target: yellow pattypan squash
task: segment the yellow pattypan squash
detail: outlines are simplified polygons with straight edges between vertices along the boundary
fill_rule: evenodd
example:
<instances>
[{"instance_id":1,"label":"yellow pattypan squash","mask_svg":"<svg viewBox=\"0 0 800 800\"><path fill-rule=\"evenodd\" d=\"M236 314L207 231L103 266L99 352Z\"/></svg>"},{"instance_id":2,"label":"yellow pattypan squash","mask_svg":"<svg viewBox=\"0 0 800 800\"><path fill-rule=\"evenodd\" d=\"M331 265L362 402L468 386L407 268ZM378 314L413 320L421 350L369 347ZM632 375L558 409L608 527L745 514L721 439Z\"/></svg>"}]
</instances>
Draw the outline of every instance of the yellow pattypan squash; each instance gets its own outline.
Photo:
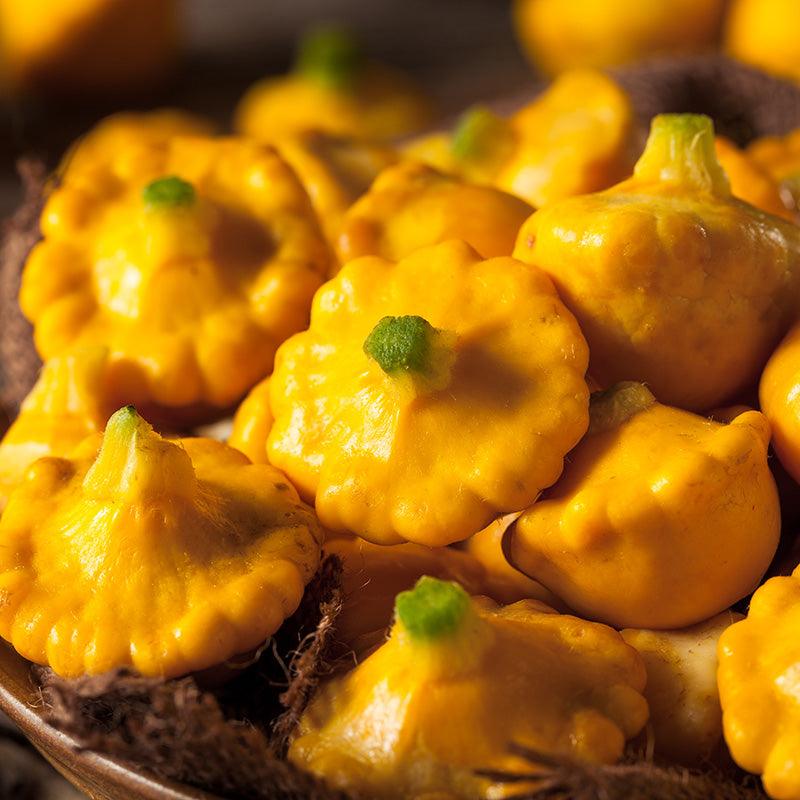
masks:
<instances>
[{"instance_id":1,"label":"yellow pattypan squash","mask_svg":"<svg viewBox=\"0 0 800 800\"><path fill-rule=\"evenodd\" d=\"M715 158L712 120L700 115L662 115L654 118L648 143L632 178L605 192L564 200L534 214L521 230L514 256L547 272L553 279L562 298L578 319L591 348L591 374L603 386L630 379L645 381L662 402L697 411L718 407L755 382L771 352L796 316L800 262L800 228L731 197L728 180Z\"/></svg>"},{"instance_id":2,"label":"yellow pattypan squash","mask_svg":"<svg viewBox=\"0 0 800 800\"><path fill-rule=\"evenodd\" d=\"M522 200L491 187L472 184L442 173L419 162L405 161L382 172L367 193L351 207L344 217L336 243L338 260L342 264L362 255L375 255L392 260L402 259L420 248L452 239L460 239L468 243L485 258L511 255L519 229L532 212L531 207Z\"/></svg>"},{"instance_id":3,"label":"yellow pattypan squash","mask_svg":"<svg viewBox=\"0 0 800 800\"><path fill-rule=\"evenodd\" d=\"M770 435L767 420L757 411L745 412L726 425L657 403L646 387L632 382L593 396L589 433L572 452L561 480L518 519L509 535L509 557L516 566L551 590L576 612L612 625L661 629L681 628L710 618L754 590L776 551L781 526L777 492L766 458Z\"/></svg>"},{"instance_id":4,"label":"yellow pattypan squash","mask_svg":"<svg viewBox=\"0 0 800 800\"><path fill-rule=\"evenodd\" d=\"M728 177L732 194L736 197L762 210L795 222L795 216L784 200L785 194L778 182L747 153L741 150L731 141L718 135L715 140L715 148L717 159Z\"/></svg>"},{"instance_id":5,"label":"yellow pattypan squash","mask_svg":"<svg viewBox=\"0 0 800 800\"><path fill-rule=\"evenodd\" d=\"M462 544L463 550L478 561L486 572L481 593L503 604L508 604L527 599L538 600L557 610L566 610L561 602L555 595L511 565L507 559L503 550L503 539L510 525L519 517L519 513L504 516L494 521L481 531L473 535Z\"/></svg>"},{"instance_id":6,"label":"yellow pattypan squash","mask_svg":"<svg viewBox=\"0 0 800 800\"><path fill-rule=\"evenodd\" d=\"M590 70L575 70L560 75L542 95L516 113L510 120L517 142L516 147L495 178L496 185L526 200L538 208L563 198L604 189L630 174L633 164L632 136L633 132L633 111L630 99L621 87L603 73Z\"/></svg>"},{"instance_id":7,"label":"yellow pattypan squash","mask_svg":"<svg viewBox=\"0 0 800 800\"><path fill-rule=\"evenodd\" d=\"M764 788L774 800L800 800L800 762L797 755L800 744L800 637L800 569L796 569L791 577L773 577L758 589L751 600L747 617L726 630L720 639L718 681L722 709L725 741L735 761L744 769L762 775Z\"/></svg>"},{"instance_id":8,"label":"yellow pattypan squash","mask_svg":"<svg viewBox=\"0 0 800 800\"><path fill-rule=\"evenodd\" d=\"M121 402L132 402L182 421L217 416L270 371L278 344L306 325L312 297L329 268L329 253L304 190L290 168L271 148L244 140L180 137L155 143L120 148L113 157L79 170L74 162L44 208L41 223L44 239L32 250L24 270L20 300L24 313L34 323L36 347L46 360L74 346L101 343L109 347L111 376Z\"/></svg>"},{"instance_id":9,"label":"yellow pattypan squash","mask_svg":"<svg viewBox=\"0 0 800 800\"><path fill-rule=\"evenodd\" d=\"M722 714L717 686L717 648L720 636L734 622L742 618L742 614L726 611L709 620L681 630L659 631L640 629L621 630L621 637L641 655L647 669L647 682L644 694L649 706L654 749L655 754L673 762L694 765L707 761L715 754L722 741Z\"/></svg>"},{"instance_id":10,"label":"yellow pattypan squash","mask_svg":"<svg viewBox=\"0 0 800 800\"><path fill-rule=\"evenodd\" d=\"M632 152L633 110L627 94L608 76L592 70L574 70L561 76L545 91L507 120L480 106L468 110L459 121L452 135L433 134L410 143L405 150L406 156L420 160L446 172L457 174L473 182L491 184L526 201L535 207L541 207L560 199L606 188L630 174L633 164Z\"/></svg>"},{"instance_id":11,"label":"yellow pattypan squash","mask_svg":"<svg viewBox=\"0 0 800 800\"><path fill-rule=\"evenodd\" d=\"M73 165L77 172L89 172L105 162L113 162L118 153L133 145L161 143L175 136L212 136L215 132L215 126L210 120L181 110L167 108L144 112L120 112L104 118L76 141L68 150L62 160L58 170L61 176Z\"/></svg>"},{"instance_id":12,"label":"yellow pattypan squash","mask_svg":"<svg viewBox=\"0 0 800 800\"><path fill-rule=\"evenodd\" d=\"M179 35L178 6L176 0L0 0L0 65L4 74L0 81L0 87L11 91L34 90L81 96L87 94L113 94L152 87L166 76L176 59Z\"/></svg>"},{"instance_id":13,"label":"yellow pattypan squash","mask_svg":"<svg viewBox=\"0 0 800 800\"><path fill-rule=\"evenodd\" d=\"M12 495L0 522L0 633L26 658L49 667L62 676L99 673L118 667L131 667L145 675L175 676L209 667L260 645L295 610L319 562L322 532L312 511L301 502L282 474L267 465L252 465L240 452L207 438L167 441L158 435L130 406L113 414L103 435L87 439L70 459L48 457L36 461Z\"/></svg>"},{"instance_id":14,"label":"yellow pattypan squash","mask_svg":"<svg viewBox=\"0 0 800 800\"><path fill-rule=\"evenodd\" d=\"M731 0L724 35L725 50L735 58L779 76L800 80L800 53L797 43L800 38L800 5L794 0Z\"/></svg>"},{"instance_id":15,"label":"yellow pattypan squash","mask_svg":"<svg viewBox=\"0 0 800 800\"><path fill-rule=\"evenodd\" d=\"M330 530L354 533L377 543L392 544L407 540L438 547L477 533L500 512L521 510L560 475L564 456L583 435L588 423L588 392L584 379L588 352L578 327L544 274L509 258L483 260L466 243L453 241L421 250L395 264L376 257L353 260L315 295L310 328L287 341L279 350L270 384L270 403L275 419L268 441L268 461L286 472L305 497L315 500L320 519Z\"/></svg>"},{"instance_id":16,"label":"yellow pattypan squash","mask_svg":"<svg viewBox=\"0 0 800 800\"><path fill-rule=\"evenodd\" d=\"M290 746L289 760L336 788L382 800L428 797L476 800L522 790L519 785L502 787L491 778L476 774L477 770L516 770L530 774L531 766L508 750L511 743L599 763L614 763L622 754L626 740L638 733L647 720L647 705L642 696L646 676L640 657L611 628L556 613L534 600L499 608L488 600L472 599L459 585L424 576L412 590L399 594L396 601L396 619L389 640L350 673L324 684L301 719L298 734Z\"/></svg>"},{"instance_id":17,"label":"yellow pattypan squash","mask_svg":"<svg viewBox=\"0 0 800 800\"><path fill-rule=\"evenodd\" d=\"M800 128L796 128L783 136L765 136L756 139L749 144L746 151L748 156L766 170L777 180L783 180L797 176L800 172Z\"/></svg>"},{"instance_id":18,"label":"yellow pattypan squash","mask_svg":"<svg viewBox=\"0 0 800 800\"><path fill-rule=\"evenodd\" d=\"M796 481L800 482L800 323L793 327L769 359L762 375L759 388L760 407L772 426L772 442L781 463Z\"/></svg>"},{"instance_id":19,"label":"yellow pattypan squash","mask_svg":"<svg viewBox=\"0 0 800 800\"><path fill-rule=\"evenodd\" d=\"M266 447L267 439L273 423L273 418L269 403L269 379L267 378L255 386L239 406L233 419L233 427L227 442L231 446L243 453L254 463L268 463Z\"/></svg>"},{"instance_id":20,"label":"yellow pattypan squash","mask_svg":"<svg viewBox=\"0 0 800 800\"><path fill-rule=\"evenodd\" d=\"M587 0L514 0L513 11L515 30L522 48L533 63L544 72L552 74L574 67L605 67L631 62L661 54L680 53L712 47L719 32L725 0Z\"/></svg>"},{"instance_id":21,"label":"yellow pattypan squash","mask_svg":"<svg viewBox=\"0 0 800 800\"><path fill-rule=\"evenodd\" d=\"M399 71L369 61L352 35L335 28L321 28L311 32L301 41L293 71L286 75L264 79L250 88L240 102L235 114L235 129L249 136L267 141L306 130L316 130L370 140L387 141L414 133L427 126L432 117L431 104L411 80Z\"/></svg>"},{"instance_id":22,"label":"yellow pattypan squash","mask_svg":"<svg viewBox=\"0 0 800 800\"><path fill-rule=\"evenodd\" d=\"M46 362L35 385L23 402L19 414L0 442L0 513L4 507L10 491L22 480L29 465L39 458L46 456L66 456L89 435L102 430L114 408L109 406L106 379L108 352L103 348L93 348L66 354Z\"/></svg>"},{"instance_id":23,"label":"yellow pattypan squash","mask_svg":"<svg viewBox=\"0 0 800 800\"><path fill-rule=\"evenodd\" d=\"M800 127L783 136L767 136L756 139L747 147L747 155L756 162L776 180L780 183L780 189L784 203L796 213L800 208Z\"/></svg>"},{"instance_id":24,"label":"yellow pattypan squash","mask_svg":"<svg viewBox=\"0 0 800 800\"><path fill-rule=\"evenodd\" d=\"M330 242L334 243L343 215L353 203L366 192L379 173L386 167L396 162L398 157L393 149L385 145L364 142L354 138L318 131L304 131L279 139L275 145L280 154L294 170L306 189L322 226Z\"/></svg>"}]
</instances>

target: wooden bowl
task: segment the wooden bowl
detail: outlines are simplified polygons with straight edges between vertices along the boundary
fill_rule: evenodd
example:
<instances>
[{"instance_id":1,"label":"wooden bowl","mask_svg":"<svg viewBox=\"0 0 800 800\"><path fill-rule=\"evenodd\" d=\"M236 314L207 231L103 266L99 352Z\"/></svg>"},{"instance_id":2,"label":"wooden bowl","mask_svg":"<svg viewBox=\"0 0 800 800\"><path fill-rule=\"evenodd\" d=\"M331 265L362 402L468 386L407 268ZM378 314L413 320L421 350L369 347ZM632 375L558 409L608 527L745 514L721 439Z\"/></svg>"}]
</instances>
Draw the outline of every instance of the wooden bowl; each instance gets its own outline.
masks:
<instances>
[{"instance_id":1,"label":"wooden bowl","mask_svg":"<svg viewBox=\"0 0 800 800\"><path fill-rule=\"evenodd\" d=\"M30 663L16 653L10 645L0 641L0 709L15 723L38 750L64 777L94 800L220 800L216 796L185 785L145 775L122 762L90 751L82 750L69 737L53 728L43 720L38 710L42 706L39 693L31 678Z\"/></svg>"}]
</instances>

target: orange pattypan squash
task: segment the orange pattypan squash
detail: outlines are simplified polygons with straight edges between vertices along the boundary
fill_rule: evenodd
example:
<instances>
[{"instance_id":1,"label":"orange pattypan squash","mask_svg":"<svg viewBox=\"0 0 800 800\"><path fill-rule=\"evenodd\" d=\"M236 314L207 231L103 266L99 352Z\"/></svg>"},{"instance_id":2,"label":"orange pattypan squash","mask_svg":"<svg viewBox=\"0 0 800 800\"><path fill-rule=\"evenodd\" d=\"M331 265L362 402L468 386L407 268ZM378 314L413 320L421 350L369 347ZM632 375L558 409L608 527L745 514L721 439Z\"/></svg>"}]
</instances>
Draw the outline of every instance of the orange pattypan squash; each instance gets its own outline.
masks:
<instances>
[{"instance_id":1,"label":"orange pattypan squash","mask_svg":"<svg viewBox=\"0 0 800 800\"><path fill-rule=\"evenodd\" d=\"M112 415L104 434L86 440L69 459L49 457L36 460L12 495L0 522L0 634L23 656L68 677L130 667L145 675L170 677L210 667L257 647L277 630L285 618L295 610L319 562L322 532L312 511L301 502L282 474L267 465L253 465L240 452L209 439L164 440L129 406Z\"/></svg>"},{"instance_id":2,"label":"orange pattypan squash","mask_svg":"<svg viewBox=\"0 0 800 800\"><path fill-rule=\"evenodd\" d=\"M464 242L452 241L418 251L397 263L370 256L352 261L315 296L310 328L282 345L270 383L270 403L275 419L268 441L268 460L283 470L307 498L314 499L322 523L331 530L354 533L377 543L392 544L407 540L437 547L469 537L501 512L521 510L560 475L564 456L584 433L588 420L588 391L583 377L588 354L578 327L553 290L551 283L539 271L508 258L483 259Z\"/></svg>"},{"instance_id":3,"label":"orange pattypan squash","mask_svg":"<svg viewBox=\"0 0 800 800\"><path fill-rule=\"evenodd\" d=\"M45 364L36 384L23 402L19 414L0 442L0 512L5 505L10 491L22 480L29 465L38 458L45 456L66 456L88 435L102 430L113 409L108 402L107 372L108 354L106 349L100 347L74 351L53 359Z\"/></svg>"},{"instance_id":4,"label":"orange pattypan squash","mask_svg":"<svg viewBox=\"0 0 800 800\"><path fill-rule=\"evenodd\" d=\"M533 210L528 204L511 195L491 187L471 184L452 176L446 175L418 162L405 161L382 172L369 190L345 215L336 242L338 261L343 264L362 255L375 255L392 260L402 259L420 248L452 239L461 239L469 244L485 258L511 255L518 230Z\"/></svg>"},{"instance_id":5,"label":"orange pattypan squash","mask_svg":"<svg viewBox=\"0 0 800 800\"><path fill-rule=\"evenodd\" d=\"M182 423L216 417L270 371L275 351L282 341L307 323L311 299L329 269L329 254L307 195L291 169L271 148L244 140L177 137L165 141L119 148L110 160L105 153L96 163L85 160L68 168L62 185L51 194L40 221L44 238L29 255L22 279L21 307L34 326L36 347L46 360L76 345L104 344L109 350L111 380L119 402L132 402Z\"/></svg>"}]
</instances>

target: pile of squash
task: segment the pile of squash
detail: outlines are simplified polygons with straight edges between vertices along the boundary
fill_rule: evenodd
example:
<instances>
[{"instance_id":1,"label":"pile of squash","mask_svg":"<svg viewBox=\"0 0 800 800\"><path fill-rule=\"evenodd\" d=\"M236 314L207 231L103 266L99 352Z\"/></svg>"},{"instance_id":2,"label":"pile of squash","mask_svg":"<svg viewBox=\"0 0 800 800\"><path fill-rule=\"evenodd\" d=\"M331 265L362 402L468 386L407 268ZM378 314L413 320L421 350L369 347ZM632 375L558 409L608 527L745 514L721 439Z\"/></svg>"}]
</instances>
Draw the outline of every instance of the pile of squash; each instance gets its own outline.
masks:
<instances>
[{"instance_id":1,"label":"pile of squash","mask_svg":"<svg viewBox=\"0 0 800 800\"><path fill-rule=\"evenodd\" d=\"M343 560L346 600L336 633L344 667L321 684L295 731L288 758L341 790L374 798L499 798L511 791L497 776L530 767L514 746L595 763L614 764L636 737L646 737L658 758L687 766L731 756L779 800L800 800L800 572L763 581L780 543L782 508L773 472L783 469L800 482L800 228L795 222L800 132L739 148L715 136L710 118L688 114L656 116L642 152L628 97L609 77L590 70L569 71L509 119L476 107L453 130L404 140L430 122L430 104L408 79L365 61L349 39L329 30L305 45L293 74L254 86L236 112L237 135L216 136L206 121L173 111L105 119L67 153L41 216L42 237L25 265L20 300L45 366L0 446L0 634L23 656L69 678L127 667L147 676L175 677L209 668L258 648L295 611L325 552ZM236 413L227 443L185 434Z\"/></svg>"}]
</instances>

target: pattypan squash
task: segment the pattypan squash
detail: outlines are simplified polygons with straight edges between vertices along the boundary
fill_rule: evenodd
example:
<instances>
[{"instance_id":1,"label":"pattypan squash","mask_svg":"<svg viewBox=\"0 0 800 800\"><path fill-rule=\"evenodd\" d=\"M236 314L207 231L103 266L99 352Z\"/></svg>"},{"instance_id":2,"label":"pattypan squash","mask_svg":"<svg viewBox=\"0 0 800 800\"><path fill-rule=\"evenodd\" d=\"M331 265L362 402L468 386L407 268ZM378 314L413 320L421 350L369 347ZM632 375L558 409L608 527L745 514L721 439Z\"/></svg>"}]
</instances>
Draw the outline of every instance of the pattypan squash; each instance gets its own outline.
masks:
<instances>
[{"instance_id":1,"label":"pattypan squash","mask_svg":"<svg viewBox=\"0 0 800 800\"><path fill-rule=\"evenodd\" d=\"M268 463L266 448L267 440L273 422L273 418L269 403L269 378L262 381L254 387L240 405L234 416L232 429L227 443L246 455L254 463Z\"/></svg>"},{"instance_id":2,"label":"pattypan squash","mask_svg":"<svg viewBox=\"0 0 800 800\"><path fill-rule=\"evenodd\" d=\"M771 174L776 180L783 180L797 176L800 172L800 127L782 136L766 136L755 139L748 146L746 151L748 156L755 161Z\"/></svg>"},{"instance_id":3,"label":"pattypan squash","mask_svg":"<svg viewBox=\"0 0 800 800\"><path fill-rule=\"evenodd\" d=\"M34 323L36 347L46 360L76 345L101 344L109 346L111 379L121 402L132 402L183 422L217 416L269 372L277 345L307 324L311 300L329 268L329 252L304 189L286 163L269 147L234 138L177 137L164 141L120 148L113 159L68 168L62 185L51 194L41 217L43 240L32 250L23 273L20 301L24 313Z\"/></svg>"},{"instance_id":4,"label":"pattypan squash","mask_svg":"<svg viewBox=\"0 0 800 800\"><path fill-rule=\"evenodd\" d=\"M485 594L486 573L481 563L468 554L451 547L428 547L409 542L395 545L376 545L358 537L333 535L326 538L324 551L341 559L343 567L342 587L344 599L342 610L336 620L336 644L359 661L384 642L392 622L395 597L399 592L412 588L417 580L425 575L457 582L471 594Z\"/></svg>"},{"instance_id":5,"label":"pattypan squash","mask_svg":"<svg viewBox=\"0 0 800 800\"><path fill-rule=\"evenodd\" d=\"M534 214L521 229L514 256L546 271L553 279L562 298L578 319L591 348L591 374L604 386L630 379L645 381L661 401L694 411L718 407L755 382L771 352L796 316L800 262L800 228L731 197L729 181L716 160L712 121L702 115L662 115L654 118L648 143L632 178L602 193L564 200Z\"/></svg>"},{"instance_id":6,"label":"pattypan squash","mask_svg":"<svg viewBox=\"0 0 800 800\"><path fill-rule=\"evenodd\" d=\"M526 200L538 208L563 198L600 190L610 186L630 174L633 164L633 109L629 97L617 83L605 74L591 70L572 70L561 75L536 100L519 110L509 121L518 141L510 159L504 163L495 180L497 186Z\"/></svg>"},{"instance_id":7,"label":"pattypan squash","mask_svg":"<svg viewBox=\"0 0 800 800\"><path fill-rule=\"evenodd\" d=\"M592 396L590 432L572 452L562 477L541 500L525 511L509 532L508 551L512 563L545 586L581 615L617 626L668 629L690 626L721 612L754 590L776 551L780 528L780 511L776 487L767 462L770 426L761 413L749 410L725 425L657 402L645 386L629 382Z\"/></svg>"},{"instance_id":8,"label":"pattypan squash","mask_svg":"<svg viewBox=\"0 0 800 800\"><path fill-rule=\"evenodd\" d=\"M405 149L406 156L420 160L446 172L457 174L472 182L491 184L524 200L538 208L563 198L607 188L628 175L632 168L633 109L627 93L607 75L591 70L574 70L562 75L533 101L506 120L483 106L472 107L462 116L451 135L433 134L411 142Z\"/></svg>"},{"instance_id":9,"label":"pattypan squash","mask_svg":"<svg viewBox=\"0 0 800 800\"><path fill-rule=\"evenodd\" d=\"M88 438L69 459L49 457L36 460L12 495L0 522L0 632L26 659L49 666L62 677L101 673L119 667L130 667L147 676L175 676L217 665L232 656L252 650L269 637L296 608L319 562L322 532L312 510L302 504L282 474L268 465L253 465L237 450L210 439L164 440L129 405L112 415L104 434Z\"/></svg>"},{"instance_id":10,"label":"pattypan squash","mask_svg":"<svg viewBox=\"0 0 800 800\"><path fill-rule=\"evenodd\" d=\"M507 530L518 517L519 513L506 515L492 522L484 529L463 542L462 549L479 562L485 571L482 593L503 604L509 604L526 599L538 600L559 611L566 610L562 603L554 594L510 564L503 550L503 542Z\"/></svg>"},{"instance_id":11,"label":"pattypan squash","mask_svg":"<svg viewBox=\"0 0 800 800\"><path fill-rule=\"evenodd\" d=\"M742 614L726 611L709 620L681 630L659 631L640 629L621 630L621 637L641 655L647 669L647 682L644 694L649 707L655 754L670 761L693 766L708 760L715 754L722 740L722 714L717 686L717 649L720 636L734 622L742 619Z\"/></svg>"},{"instance_id":12,"label":"pattypan squash","mask_svg":"<svg viewBox=\"0 0 800 800\"><path fill-rule=\"evenodd\" d=\"M784 200L785 195L779 183L747 153L741 150L731 141L725 137L717 136L715 140L715 148L717 159L728 177L732 195L760 209L793 222L796 218L791 209Z\"/></svg>"},{"instance_id":13,"label":"pattypan squash","mask_svg":"<svg viewBox=\"0 0 800 800\"><path fill-rule=\"evenodd\" d=\"M334 243L344 213L360 197L364 194L381 171L397 161L398 156L393 149L385 145L366 142L354 138L318 131L303 131L278 140L275 145L281 155L294 170L306 189L322 226L330 242Z\"/></svg>"},{"instance_id":14,"label":"pattypan squash","mask_svg":"<svg viewBox=\"0 0 800 800\"><path fill-rule=\"evenodd\" d=\"M421 248L451 239L460 239L467 242L485 258L508 256L512 253L519 229L532 212L531 207L520 199L491 187L472 184L442 173L419 162L405 161L382 172L367 193L351 207L344 217L336 243L338 260L342 265L359 256L375 255L392 260L399 260Z\"/></svg>"},{"instance_id":15,"label":"pattypan squash","mask_svg":"<svg viewBox=\"0 0 800 800\"><path fill-rule=\"evenodd\" d=\"M431 546L447 545L476 533L501 512L521 510L560 476L564 455L577 443L588 425L588 391L584 379L588 353L579 328L542 272L509 258L483 260L466 243L453 241L420 250L396 263L370 256L352 261L315 295L309 330L292 337L279 350L270 384L270 405L275 419L268 440L268 461L284 471L307 499L313 499L324 526L384 544L412 541Z\"/></svg>"},{"instance_id":16,"label":"pattypan squash","mask_svg":"<svg viewBox=\"0 0 800 800\"><path fill-rule=\"evenodd\" d=\"M800 54L796 44L800 36L800 5L794 0L731 0L724 33L724 45L728 54L744 62L760 68L766 72L800 81Z\"/></svg>"},{"instance_id":17,"label":"pattypan squash","mask_svg":"<svg viewBox=\"0 0 800 800\"><path fill-rule=\"evenodd\" d=\"M760 587L752 597L746 619L734 624L722 634L719 645L718 683L723 716L724 737L733 758L744 769L761 775L766 792L776 800L800 800L800 762L797 757L800 740L800 707L797 700L800 689L800 640L797 633L800 628L800 569L796 569L792 575L772 578Z\"/></svg>"},{"instance_id":18,"label":"pattypan squash","mask_svg":"<svg viewBox=\"0 0 800 800\"><path fill-rule=\"evenodd\" d=\"M566 3L555 0L515 0L513 7L515 31L525 53L538 68L547 73L554 74L573 67L606 67L640 60L660 54L678 53L711 48L719 31L726 0L590 0L570 0Z\"/></svg>"},{"instance_id":19,"label":"pattypan squash","mask_svg":"<svg viewBox=\"0 0 800 800\"><path fill-rule=\"evenodd\" d=\"M763 372L759 387L759 397L761 409L769 421L772 428L772 443L781 463L796 481L800 482L800 322L790 330L771 356Z\"/></svg>"},{"instance_id":20,"label":"pattypan squash","mask_svg":"<svg viewBox=\"0 0 800 800\"><path fill-rule=\"evenodd\" d=\"M176 61L179 36L178 3L174 0L0 0L0 58L3 68L2 88L15 92L33 90L66 95L109 94L150 88L164 78Z\"/></svg>"},{"instance_id":21,"label":"pattypan squash","mask_svg":"<svg viewBox=\"0 0 800 800\"><path fill-rule=\"evenodd\" d=\"M212 136L215 132L215 126L210 120L181 110L167 108L144 112L120 112L104 118L78 139L68 150L62 160L58 170L61 176L74 164L76 172L90 172L103 162L113 162L119 152L138 144L156 144L177 136Z\"/></svg>"},{"instance_id":22,"label":"pattypan squash","mask_svg":"<svg viewBox=\"0 0 800 800\"><path fill-rule=\"evenodd\" d=\"M432 107L429 101L407 76L391 68L369 61L352 35L338 28L319 28L308 33L300 43L294 69L287 75L266 78L250 88L240 102L235 115L235 129L249 136L267 141L306 130L317 130L369 140L386 141L412 134L427 126L432 117Z\"/></svg>"},{"instance_id":23,"label":"pattypan squash","mask_svg":"<svg viewBox=\"0 0 800 800\"><path fill-rule=\"evenodd\" d=\"M106 385L107 350L99 347L80 350L52 359L45 364L36 383L22 404L19 414L0 441L0 513L5 506L9 493L23 478L30 464L44 456L66 456L89 435L102 430L114 408L108 406L108 391Z\"/></svg>"},{"instance_id":24,"label":"pattypan squash","mask_svg":"<svg viewBox=\"0 0 800 800\"><path fill-rule=\"evenodd\" d=\"M299 733L290 746L289 759L335 788L382 800L416 797L459 798L470 799L505 796L494 779L476 774L478 770L518 770L525 762L508 751L511 743L600 763L614 763L622 754L626 739L636 735L645 723L649 712L642 696L646 675L640 658L612 628L556 613L534 600L499 608L486 599L473 599L457 584L423 576L413 589L396 598L396 618L389 640L351 672L324 684L300 720Z\"/></svg>"}]
</instances>

